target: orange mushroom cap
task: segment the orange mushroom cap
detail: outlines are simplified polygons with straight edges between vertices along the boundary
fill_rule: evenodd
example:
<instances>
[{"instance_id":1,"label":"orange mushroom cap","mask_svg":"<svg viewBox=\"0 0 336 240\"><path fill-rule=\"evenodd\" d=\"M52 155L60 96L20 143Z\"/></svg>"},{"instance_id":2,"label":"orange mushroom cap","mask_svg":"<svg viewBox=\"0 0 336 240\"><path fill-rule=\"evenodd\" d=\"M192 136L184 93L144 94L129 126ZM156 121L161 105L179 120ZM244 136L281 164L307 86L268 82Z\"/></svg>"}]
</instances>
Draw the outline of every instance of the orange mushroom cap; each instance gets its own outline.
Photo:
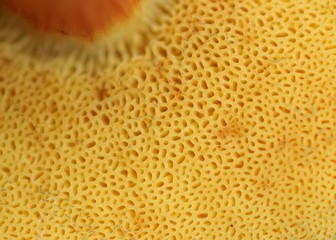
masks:
<instances>
[{"instance_id":1,"label":"orange mushroom cap","mask_svg":"<svg viewBox=\"0 0 336 240\"><path fill-rule=\"evenodd\" d=\"M133 11L138 4L140 0L87 0L83 1L79 0L52 0L48 1L42 0L4 0L5 5L14 13L26 19L30 22L37 28L49 33L59 33L66 36L82 37L91 39L111 28L116 25L122 23L130 17Z\"/></svg>"}]
</instances>

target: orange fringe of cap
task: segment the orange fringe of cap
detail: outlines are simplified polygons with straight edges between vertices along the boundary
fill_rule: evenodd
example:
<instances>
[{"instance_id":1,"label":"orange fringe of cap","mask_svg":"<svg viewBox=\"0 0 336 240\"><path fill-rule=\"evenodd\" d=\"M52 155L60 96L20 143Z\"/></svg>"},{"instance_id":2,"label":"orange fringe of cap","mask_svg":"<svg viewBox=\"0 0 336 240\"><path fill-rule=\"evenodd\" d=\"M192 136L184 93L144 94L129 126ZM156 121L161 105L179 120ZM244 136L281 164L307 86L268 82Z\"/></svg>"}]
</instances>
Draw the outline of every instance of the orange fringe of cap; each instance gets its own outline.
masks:
<instances>
[{"instance_id":1,"label":"orange fringe of cap","mask_svg":"<svg viewBox=\"0 0 336 240\"><path fill-rule=\"evenodd\" d=\"M14 13L24 18L34 25L37 28L48 33L56 33L67 36L78 37L92 39L98 35L129 19L138 4L141 0L47 0L4 0L5 5Z\"/></svg>"}]
</instances>

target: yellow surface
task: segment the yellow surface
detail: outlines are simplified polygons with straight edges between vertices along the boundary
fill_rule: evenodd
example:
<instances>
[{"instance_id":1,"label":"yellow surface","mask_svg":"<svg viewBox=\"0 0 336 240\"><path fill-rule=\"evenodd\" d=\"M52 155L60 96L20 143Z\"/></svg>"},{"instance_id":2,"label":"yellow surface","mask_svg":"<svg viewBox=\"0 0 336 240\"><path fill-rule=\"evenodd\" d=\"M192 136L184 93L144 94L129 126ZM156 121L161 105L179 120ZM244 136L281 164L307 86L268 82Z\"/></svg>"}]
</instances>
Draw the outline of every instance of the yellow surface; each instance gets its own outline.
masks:
<instances>
[{"instance_id":1,"label":"yellow surface","mask_svg":"<svg viewBox=\"0 0 336 240\"><path fill-rule=\"evenodd\" d=\"M326 0L212 0L192 0L166 1L152 0L146 9L123 29L92 45L50 36L40 36L1 9L0 22L0 239L90 239L98 240L123 239L127 240L150 239L202 240L243 239L309 239L328 240L336 238L336 27L336 2Z\"/></svg>"}]
</instances>

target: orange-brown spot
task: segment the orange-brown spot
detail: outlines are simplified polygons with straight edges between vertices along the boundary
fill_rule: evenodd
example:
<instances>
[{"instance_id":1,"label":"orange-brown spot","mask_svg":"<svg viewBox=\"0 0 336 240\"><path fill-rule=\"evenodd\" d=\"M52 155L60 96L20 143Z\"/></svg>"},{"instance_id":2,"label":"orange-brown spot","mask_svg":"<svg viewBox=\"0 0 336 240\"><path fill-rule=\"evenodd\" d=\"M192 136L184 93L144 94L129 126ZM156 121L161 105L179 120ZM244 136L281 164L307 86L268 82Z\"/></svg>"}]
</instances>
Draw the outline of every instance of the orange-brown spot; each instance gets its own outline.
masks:
<instances>
[{"instance_id":1,"label":"orange-brown spot","mask_svg":"<svg viewBox=\"0 0 336 240\"><path fill-rule=\"evenodd\" d=\"M283 152L288 149L286 148L292 143L296 140L294 139L288 139L288 137L284 136L283 135L282 140L281 138L278 142L278 149L277 147L276 152Z\"/></svg>"},{"instance_id":2,"label":"orange-brown spot","mask_svg":"<svg viewBox=\"0 0 336 240\"><path fill-rule=\"evenodd\" d=\"M3 70L7 68L12 64L12 60L10 58L4 57L0 57L0 70Z\"/></svg>"},{"instance_id":3,"label":"orange-brown spot","mask_svg":"<svg viewBox=\"0 0 336 240\"><path fill-rule=\"evenodd\" d=\"M103 86L99 88L97 88L97 97L99 101L102 101L109 96L109 94L107 88L106 88Z\"/></svg>"},{"instance_id":4,"label":"orange-brown spot","mask_svg":"<svg viewBox=\"0 0 336 240\"><path fill-rule=\"evenodd\" d=\"M37 28L49 33L56 33L67 36L80 37L88 39L93 39L99 34L108 30L115 25L123 22L129 18L140 1L141 0L87 0L83 1L79 0L66 0L68 1L52 0L48 1L42 0L4 0L5 5L14 13L26 19L30 22Z\"/></svg>"},{"instance_id":5,"label":"orange-brown spot","mask_svg":"<svg viewBox=\"0 0 336 240\"><path fill-rule=\"evenodd\" d=\"M264 179L260 182L260 186L258 188L259 190L263 190L264 191L268 190L273 187L274 187L275 184L276 183L267 178L266 178Z\"/></svg>"},{"instance_id":6,"label":"orange-brown spot","mask_svg":"<svg viewBox=\"0 0 336 240\"><path fill-rule=\"evenodd\" d=\"M243 134L242 133L243 130L241 124L236 120L234 120L232 121L218 132L218 137L222 139L224 139L230 136L235 136L239 137Z\"/></svg>"}]
</instances>

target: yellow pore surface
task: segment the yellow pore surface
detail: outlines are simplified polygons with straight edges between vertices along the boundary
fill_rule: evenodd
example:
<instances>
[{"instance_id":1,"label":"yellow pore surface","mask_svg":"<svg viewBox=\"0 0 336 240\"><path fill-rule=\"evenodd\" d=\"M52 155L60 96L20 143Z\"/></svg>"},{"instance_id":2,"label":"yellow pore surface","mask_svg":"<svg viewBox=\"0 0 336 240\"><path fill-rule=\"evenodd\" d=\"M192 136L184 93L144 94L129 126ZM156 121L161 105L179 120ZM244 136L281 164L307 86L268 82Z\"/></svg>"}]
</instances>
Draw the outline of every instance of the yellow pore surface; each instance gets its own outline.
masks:
<instances>
[{"instance_id":1,"label":"yellow pore surface","mask_svg":"<svg viewBox=\"0 0 336 240\"><path fill-rule=\"evenodd\" d=\"M335 1L318 0L180 0L167 2L158 1L156 19L150 22L146 21L149 11L144 11L137 27L148 31L128 30L124 40L114 45L115 38L96 45L65 50L65 45L28 34L19 34L28 31L23 27L7 27L14 21L4 13L0 19L0 239L79 239L100 240L123 239L127 240L150 239L202 240L245 239L309 239L328 240L336 238L336 81L335 67L336 59Z\"/></svg>"}]
</instances>

